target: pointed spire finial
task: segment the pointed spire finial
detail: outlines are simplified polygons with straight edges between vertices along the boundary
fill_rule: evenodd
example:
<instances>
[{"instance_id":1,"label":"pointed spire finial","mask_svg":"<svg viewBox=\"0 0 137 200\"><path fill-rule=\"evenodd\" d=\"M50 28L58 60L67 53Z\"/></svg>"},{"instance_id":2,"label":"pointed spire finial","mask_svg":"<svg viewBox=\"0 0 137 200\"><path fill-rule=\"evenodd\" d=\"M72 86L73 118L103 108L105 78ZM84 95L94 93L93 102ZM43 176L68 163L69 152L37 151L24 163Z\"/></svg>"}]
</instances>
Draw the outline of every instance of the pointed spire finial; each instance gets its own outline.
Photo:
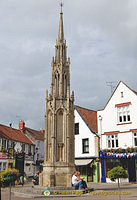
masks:
<instances>
[{"instance_id":1,"label":"pointed spire finial","mask_svg":"<svg viewBox=\"0 0 137 200\"><path fill-rule=\"evenodd\" d=\"M60 17L59 30L58 41L63 41L64 39L63 26L63 18L62 14L63 16L62 9L63 5L62 0L60 4L61 8Z\"/></svg>"},{"instance_id":2,"label":"pointed spire finial","mask_svg":"<svg viewBox=\"0 0 137 200\"><path fill-rule=\"evenodd\" d=\"M63 5L62 0L60 4L61 8L61 12L62 14L62 9Z\"/></svg>"}]
</instances>

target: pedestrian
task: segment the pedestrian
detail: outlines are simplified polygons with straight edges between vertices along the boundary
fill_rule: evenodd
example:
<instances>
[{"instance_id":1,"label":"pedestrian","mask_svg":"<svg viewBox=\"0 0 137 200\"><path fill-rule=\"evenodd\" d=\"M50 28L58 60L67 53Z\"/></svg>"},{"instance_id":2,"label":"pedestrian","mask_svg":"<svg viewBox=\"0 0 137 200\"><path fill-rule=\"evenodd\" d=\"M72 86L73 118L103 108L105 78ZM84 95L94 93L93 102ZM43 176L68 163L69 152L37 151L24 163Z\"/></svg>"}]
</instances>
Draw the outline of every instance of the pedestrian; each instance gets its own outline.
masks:
<instances>
[{"instance_id":1,"label":"pedestrian","mask_svg":"<svg viewBox=\"0 0 137 200\"><path fill-rule=\"evenodd\" d=\"M24 176L22 174L19 179L19 185L22 185L23 187L24 181Z\"/></svg>"}]
</instances>

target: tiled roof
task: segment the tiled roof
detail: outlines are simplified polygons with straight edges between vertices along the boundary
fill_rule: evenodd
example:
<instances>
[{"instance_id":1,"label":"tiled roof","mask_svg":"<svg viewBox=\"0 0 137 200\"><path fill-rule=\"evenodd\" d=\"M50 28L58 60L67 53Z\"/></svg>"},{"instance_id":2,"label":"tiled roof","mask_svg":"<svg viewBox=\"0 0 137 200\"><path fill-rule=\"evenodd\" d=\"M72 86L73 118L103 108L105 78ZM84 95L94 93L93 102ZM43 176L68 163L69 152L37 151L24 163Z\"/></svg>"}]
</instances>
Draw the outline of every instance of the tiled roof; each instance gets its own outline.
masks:
<instances>
[{"instance_id":1,"label":"tiled roof","mask_svg":"<svg viewBox=\"0 0 137 200\"><path fill-rule=\"evenodd\" d=\"M38 140L44 140L44 133L41 131L39 131L25 127L25 133L27 131L32 137Z\"/></svg>"},{"instance_id":2,"label":"tiled roof","mask_svg":"<svg viewBox=\"0 0 137 200\"><path fill-rule=\"evenodd\" d=\"M75 106L76 109L83 118L88 125L91 129L93 132L97 133L98 132L97 127L97 111L90 110L85 108L83 108L79 106Z\"/></svg>"},{"instance_id":3,"label":"tiled roof","mask_svg":"<svg viewBox=\"0 0 137 200\"><path fill-rule=\"evenodd\" d=\"M6 134L5 136L1 130L0 131L0 137L3 138L7 139L10 138L6 136Z\"/></svg>"},{"instance_id":4,"label":"tiled roof","mask_svg":"<svg viewBox=\"0 0 137 200\"><path fill-rule=\"evenodd\" d=\"M14 128L3 125L0 124L0 137L4 137L4 138L12 140L17 141L24 143L33 144L31 140L23 133L19 130L15 129Z\"/></svg>"}]
</instances>

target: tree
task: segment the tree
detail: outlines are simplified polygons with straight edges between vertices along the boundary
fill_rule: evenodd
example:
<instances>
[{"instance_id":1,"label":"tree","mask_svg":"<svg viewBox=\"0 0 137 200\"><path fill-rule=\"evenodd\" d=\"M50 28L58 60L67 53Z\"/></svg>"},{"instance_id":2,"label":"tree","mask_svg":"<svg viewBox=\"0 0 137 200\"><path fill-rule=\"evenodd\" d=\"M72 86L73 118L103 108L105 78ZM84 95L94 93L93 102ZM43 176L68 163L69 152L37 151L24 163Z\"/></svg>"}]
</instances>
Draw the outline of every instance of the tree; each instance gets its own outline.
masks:
<instances>
[{"instance_id":1,"label":"tree","mask_svg":"<svg viewBox=\"0 0 137 200\"><path fill-rule=\"evenodd\" d=\"M128 175L127 171L123 169L123 167L118 166L113 168L109 171L108 171L107 175L110 179L112 181L116 181L114 180L118 179L118 189L120 192L120 188L119 179L122 178L127 178L128 176ZM120 198L120 193L119 195L119 200Z\"/></svg>"},{"instance_id":2,"label":"tree","mask_svg":"<svg viewBox=\"0 0 137 200\"><path fill-rule=\"evenodd\" d=\"M127 178L128 176L127 172L125 172L127 171L122 168L124 167L117 166L119 167L115 167L111 169L108 173L109 174L107 174L110 179L110 180L115 181L116 179L123 178Z\"/></svg>"}]
</instances>

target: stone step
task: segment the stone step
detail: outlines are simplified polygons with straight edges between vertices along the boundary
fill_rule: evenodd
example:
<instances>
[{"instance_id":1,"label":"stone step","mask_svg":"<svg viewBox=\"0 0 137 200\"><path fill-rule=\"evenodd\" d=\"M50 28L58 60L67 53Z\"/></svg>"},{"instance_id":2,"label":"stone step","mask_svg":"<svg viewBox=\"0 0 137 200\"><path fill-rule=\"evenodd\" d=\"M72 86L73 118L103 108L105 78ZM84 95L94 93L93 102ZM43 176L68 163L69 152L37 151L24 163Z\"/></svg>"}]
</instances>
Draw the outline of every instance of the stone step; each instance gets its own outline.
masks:
<instances>
[{"instance_id":1,"label":"stone step","mask_svg":"<svg viewBox=\"0 0 137 200\"><path fill-rule=\"evenodd\" d=\"M89 194L89 192L93 191L93 188L89 189L88 191L82 190L74 190L72 187L71 189L58 187L50 188L43 187L37 186L33 186L29 187L23 187L13 188L12 190L12 194L13 192L15 196L21 196L30 198L34 198L38 197L39 198L44 197L44 192L46 189L46 193L49 192L50 192L50 197L63 197L66 196L64 197L74 196L72 197L76 196L85 195Z\"/></svg>"}]
</instances>

